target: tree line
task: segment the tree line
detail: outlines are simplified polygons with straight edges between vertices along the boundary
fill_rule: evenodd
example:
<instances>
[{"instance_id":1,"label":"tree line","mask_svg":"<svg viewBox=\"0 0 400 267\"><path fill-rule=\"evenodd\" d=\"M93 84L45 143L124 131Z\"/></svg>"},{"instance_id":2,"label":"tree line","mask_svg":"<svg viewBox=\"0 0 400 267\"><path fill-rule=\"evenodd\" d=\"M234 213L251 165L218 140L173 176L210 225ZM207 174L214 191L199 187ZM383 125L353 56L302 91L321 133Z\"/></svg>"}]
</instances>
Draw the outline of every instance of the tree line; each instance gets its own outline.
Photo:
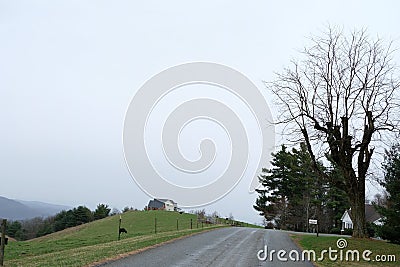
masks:
<instances>
[{"instance_id":1,"label":"tree line","mask_svg":"<svg viewBox=\"0 0 400 267\"><path fill-rule=\"evenodd\" d=\"M64 210L53 216L45 217L47 218L37 217L32 219L19 221L10 221L6 229L6 234L9 236L18 240L26 240L46 235L55 232L63 230L67 228L76 226L97 220L104 218L110 215L111 210L107 204L98 204L95 210L93 211L84 206L79 206L69 210Z\"/></svg>"},{"instance_id":2,"label":"tree line","mask_svg":"<svg viewBox=\"0 0 400 267\"><path fill-rule=\"evenodd\" d=\"M325 232L338 232L341 225L340 217L349 205L349 201L344 191L339 188L336 184L343 182L340 176L335 169L323 168L322 163L319 163L326 173L329 174L330 179L320 179L320 175L311 167L313 163L304 143L302 143L299 148L293 148L290 150L283 144L277 153L272 153L272 168L263 170L259 178L263 188L256 190L259 195L254 206L254 207L265 219L267 227L275 227L280 229L310 232L313 226L308 223L308 219L318 219L319 230Z\"/></svg>"},{"instance_id":3,"label":"tree line","mask_svg":"<svg viewBox=\"0 0 400 267\"><path fill-rule=\"evenodd\" d=\"M319 161L319 169L324 171L326 175L322 176L311 167L311 157L303 142L300 147L289 150L284 144L278 152L272 154L271 169L264 169L258 179L264 188L256 190L258 194L254 207L265 220L266 227L308 232L313 229L308 223L308 219L318 219L319 231L327 233L340 233L341 217L346 209L351 206L350 201L343 187L343 178L335 167L327 168ZM398 143L385 153L385 159L382 165L384 172L384 176L381 184L385 190L383 196L377 194L372 202L376 210L382 217L382 226L367 222L367 232L370 237L375 235L392 242L400 244L400 147ZM352 234L350 230L345 234ZM324 180L320 177L329 177Z\"/></svg>"}]
</instances>

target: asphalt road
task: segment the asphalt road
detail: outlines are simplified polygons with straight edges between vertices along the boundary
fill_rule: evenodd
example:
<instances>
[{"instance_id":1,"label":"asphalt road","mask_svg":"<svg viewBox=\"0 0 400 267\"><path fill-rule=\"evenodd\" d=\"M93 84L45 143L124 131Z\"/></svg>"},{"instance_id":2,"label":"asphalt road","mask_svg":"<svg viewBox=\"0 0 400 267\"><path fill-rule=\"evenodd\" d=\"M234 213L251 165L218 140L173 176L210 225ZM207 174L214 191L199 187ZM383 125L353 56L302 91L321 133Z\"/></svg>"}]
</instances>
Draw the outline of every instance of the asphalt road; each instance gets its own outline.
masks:
<instances>
[{"instance_id":1,"label":"asphalt road","mask_svg":"<svg viewBox=\"0 0 400 267\"><path fill-rule=\"evenodd\" d=\"M275 252L273 259L259 260L256 254L267 246L269 256L272 250L278 251L284 249L288 253L292 250L300 251L296 245L292 242L287 233L275 230L270 230L247 228L232 227L230 228L224 228L199 234L172 242L116 261L101 265L111 267L136 266L155 266L159 267L166 266L249 266L312 266L311 262L291 261L287 255L288 261L284 262L278 260ZM261 252L260 257L265 255Z\"/></svg>"}]
</instances>

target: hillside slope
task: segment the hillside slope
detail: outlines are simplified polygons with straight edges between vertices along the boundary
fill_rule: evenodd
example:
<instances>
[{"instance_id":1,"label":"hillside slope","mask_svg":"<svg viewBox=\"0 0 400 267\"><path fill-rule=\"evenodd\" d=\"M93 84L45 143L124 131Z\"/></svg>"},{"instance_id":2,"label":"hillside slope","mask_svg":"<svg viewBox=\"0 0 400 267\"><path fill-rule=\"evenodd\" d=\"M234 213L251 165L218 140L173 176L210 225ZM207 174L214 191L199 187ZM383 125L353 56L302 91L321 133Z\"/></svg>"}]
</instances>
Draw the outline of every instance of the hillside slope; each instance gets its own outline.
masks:
<instances>
[{"instance_id":1,"label":"hillside slope","mask_svg":"<svg viewBox=\"0 0 400 267\"><path fill-rule=\"evenodd\" d=\"M96 221L71 228L28 241L29 242L43 241L54 242L58 245L62 245L64 241L68 242L72 239L77 240L83 245L89 245L114 241L118 239L118 228L120 216L121 216L121 227L126 229L128 233L121 235L121 239L137 236L152 234L154 233L156 227L158 233L177 230L177 219L178 221L178 230L190 229L192 220L192 228L201 227L201 224L197 226L196 219L197 219L196 215L176 212L164 211L130 211L119 215L112 216Z\"/></svg>"},{"instance_id":2,"label":"hillside slope","mask_svg":"<svg viewBox=\"0 0 400 267\"><path fill-rule=\"evenodd\" d=\"M5 258L6 262L6 266L52 266L56 265L71 266L81 266L96 261L115 256L175 238L197 232L202 230L202 225L196 222L196 215L190 214L181 214L177 212L159 211L132 211L121 214L122 222L121 227L125 228L128 233L120 235L122 240L118 241L118 228L120 215L116 215L86 224L71 228L45 236L27 241L10 243L6 248ZM204 225L204 229L209 229L212 227ZM157 234L154 233L157 227ZM179 230L177 232L177 222Z\"/></svg>"}]
</instances>

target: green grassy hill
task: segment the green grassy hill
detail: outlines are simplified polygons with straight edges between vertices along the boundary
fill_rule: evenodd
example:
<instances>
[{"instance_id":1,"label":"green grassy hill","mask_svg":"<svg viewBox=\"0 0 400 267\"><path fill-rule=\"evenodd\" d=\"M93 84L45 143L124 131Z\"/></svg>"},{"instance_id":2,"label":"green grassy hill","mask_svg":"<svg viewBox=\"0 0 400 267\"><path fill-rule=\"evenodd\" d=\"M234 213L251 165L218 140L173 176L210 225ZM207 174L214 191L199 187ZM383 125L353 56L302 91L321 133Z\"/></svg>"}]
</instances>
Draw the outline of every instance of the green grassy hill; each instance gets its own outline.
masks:
<instances>
[{"instance_id":1,"label":"green grassy hill","mask_svg":"<svg viewBox=\"0 0 400 267\"><path fill-rule=\"evenodd\" d=\"M210 228L212 227L204 225L204 229L201 228L201 224L197 224L196 215L190 214L179 214L178 212L158 211L132 211L121 214L122 222L121 226L127 230L128 234L121 234L121 240L117 242L118 234L119 215L113 216L86 224L71 228L39 238L21 242L11 242L6 246L5 255L5 266L82 266L106 259L115 257L136 250L175 238L194 233ZM155 217L157 222L157 234L155 234ZM177 219L179 229L177 232ZM191 219L193 229L190 229L191 225Z\"/></svg>"}]
</instances>

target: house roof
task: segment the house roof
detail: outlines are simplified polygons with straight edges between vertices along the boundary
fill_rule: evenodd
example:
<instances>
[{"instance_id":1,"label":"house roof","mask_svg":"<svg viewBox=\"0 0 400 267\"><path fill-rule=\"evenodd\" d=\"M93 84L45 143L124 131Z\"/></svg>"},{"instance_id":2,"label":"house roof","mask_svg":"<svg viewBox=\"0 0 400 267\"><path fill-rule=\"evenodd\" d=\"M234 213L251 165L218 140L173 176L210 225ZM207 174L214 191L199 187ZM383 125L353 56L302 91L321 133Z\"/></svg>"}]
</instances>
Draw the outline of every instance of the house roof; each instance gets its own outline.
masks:
<instances>
[{"instance_id":1,"label":"house roof","mask_svg":"<svg viewBox=\"0 0 400 267\"><path fill-rule=\"evenodd\" d=\"M366 222L370 222L372 223L381 218L383 217L376 211L374 206L370 204L365 204L365 214ZM344 216L346 212L348 213L351 219L352 219L352 216L351 209L348 210L347 209L341 219L342 221L344 217Z\"/></svg>"},{"instance_id":2,"label":"house roof","mask_svg":"<svg viewBox=\"0 0 400 267\"><path fill-rule=\"evenodd\" d=\"M342 222L346 217L346 213L350 218L351 219L350 215L349 210L345 210L345 211L342 216L341 218Z\"/></svg>"},{"instance_id":3,"label":"house roof","mask_svg":"<svg viewBox=\"0 0 400 267\"><path fill-rule=\"evenodd\" d=\"M150 200L148 206L150 208L163 208L164 206L164 202L159 201L158 199L153 199L155 200Z\"/></svg>"},{"instance_id":4,"label":"house roof","mask_svg":"<svg viewBox=\"0 0 400 267\"><path fill-rule=\"evenodd\" d=\"M173 200L169 199L154 199L164 203L168 201L173 202L171 203L176 204Z\"/></svg>"},{"instance_id":5,"label":"house roof","mask_svg":"<svg viewBox=\"0 0 400 267\"><path fill-rule=\"evenodd\" d=\"M369 222L374 222L382 217L376 210L374 206L369 204L366 204L365 207L365 211L366 221Z\"/></svg>"}]
</instances>

